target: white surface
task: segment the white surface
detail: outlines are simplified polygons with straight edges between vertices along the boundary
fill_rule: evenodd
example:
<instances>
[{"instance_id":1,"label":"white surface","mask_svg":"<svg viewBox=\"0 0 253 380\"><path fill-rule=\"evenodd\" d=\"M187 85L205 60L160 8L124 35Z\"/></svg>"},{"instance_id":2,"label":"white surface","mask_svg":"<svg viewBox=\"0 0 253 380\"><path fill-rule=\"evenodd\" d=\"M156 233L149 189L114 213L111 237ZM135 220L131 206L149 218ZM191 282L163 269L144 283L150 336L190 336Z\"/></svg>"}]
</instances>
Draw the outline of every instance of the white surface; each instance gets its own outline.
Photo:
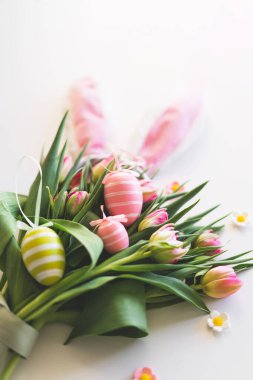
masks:
<instances>
[{"instance_id":1,"label":"white surface","mask_svg":"<svg viewBox=\"0 0 253 380\"><path fill-rule=\"evenodd\" d=\"M253 22L253 1L235 0L124 1L46 0L0 0L0 96L1 122L0 157L1 167L0 190L13 190L14 171L18 160L24 154L31 154L38 157L43 142L48 143L54 134L65 107L68 87L76 79L87 74L93 75L99 83L106 110L112 122L111 134L114 142L124 145L138 125L144 125L150 112L168 104L176 96L192 90L203 94L210 127L205 128L195 145L182 156L165 167L160 176L167 180L192 179L191 186L205 179L212 180L202 195L201 209L220 202L223 206L216 216L239 207L253 212L252 200L253 118L252 106L253 94L253 48L252 44ZM62 326L52 326L45 328L31 357L20 365L13 380L54 380L58 379L127 380L136 367L147 365L153 367L160 380L237 379L249 380L253 378L251 339L253 335L253 271L241 275L246 284L240 292L228 299L215 302L208 300L209 307L231 313L233 328L225 334L217 337L206 329L205 316L185 304L165 309L149 312L150 337L139 340L116 338L92 337L79 339L67 346L62 345L69 328ZM253 248L252 228L242 232L228 226L223 237L232 253ZM22 187L27 188L34 173L28 172Z\"/></svg>"}]
</instances>

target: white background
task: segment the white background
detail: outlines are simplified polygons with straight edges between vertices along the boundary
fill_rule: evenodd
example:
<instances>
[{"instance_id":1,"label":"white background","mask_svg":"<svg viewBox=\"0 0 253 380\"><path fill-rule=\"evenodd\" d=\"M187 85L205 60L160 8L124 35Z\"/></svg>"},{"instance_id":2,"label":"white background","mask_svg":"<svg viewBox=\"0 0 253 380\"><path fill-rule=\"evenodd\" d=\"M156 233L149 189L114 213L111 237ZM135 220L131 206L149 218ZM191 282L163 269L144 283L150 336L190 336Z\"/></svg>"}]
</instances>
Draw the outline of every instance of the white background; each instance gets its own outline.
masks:
<instances>
[{"instance_id":1,"label":"white background","mask_svg":"<svg viewBox=\"0 0 253 380\"><path fill-rule=\"evenodd\" d=\"M50 142L66 107L68 90L73 81L85 75L93 75L99 84L106 112L111 122L110 136L112 141L125 147L140 126L148 126L150 114L162 109L176 97L192 92L201 94L205 104L204 122L198 139L185 153L164 166L159 177L168 180L191 180L189 187L207 178L212 181L203 193L201 209L222 202L221 210L215 216L239 208L253 212L252 200L253 90L253 4L251 0L158 0L154 1L136 0L121 1L113 0L0 0L0 150L0 190L12 190L16 165L22 155L31 154L38 158L42 145ZM127 380L136 367L147 365L153 367L160 380L236 379L249 380L253 378L252 360L253 312L253 275L250 271L242 275L245 285L240 292L228 299L214 302L207 300L209 307L230 313L233 326L229 332L217 337L207 330L205 316L185 304L165 309L149 312L150 337L138 340L98 337L81 338L66 346L62 345L70 328L63 326L51 326L44 329L31 357L20 365L13 380L54 380L58 379ZM240 232L228 223L223 238L232 253L253 248L252 227ZM21 185L22 190L27 189L34 173L29 167Z\"/></svg>"}]
</instances>

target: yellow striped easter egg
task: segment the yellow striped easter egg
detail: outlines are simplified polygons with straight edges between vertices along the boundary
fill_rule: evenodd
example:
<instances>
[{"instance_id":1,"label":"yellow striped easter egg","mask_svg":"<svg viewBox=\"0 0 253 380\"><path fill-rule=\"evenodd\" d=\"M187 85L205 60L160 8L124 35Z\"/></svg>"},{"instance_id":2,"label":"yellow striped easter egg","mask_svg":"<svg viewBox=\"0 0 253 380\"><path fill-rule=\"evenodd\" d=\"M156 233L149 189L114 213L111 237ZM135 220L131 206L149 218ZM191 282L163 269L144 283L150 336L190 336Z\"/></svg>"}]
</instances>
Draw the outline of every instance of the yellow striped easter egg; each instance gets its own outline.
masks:
<instances>
[{"instance_id":1,"label":"yellow striped easter egg","mask_svg":"<svg viewBox=\"0 0 253 380\"><path fill-rule=\"evenodd\" d=\"M56 283L63 277L65 266L65 253L63 245L58 235L50 228L41 226L43 227L36 227L26 233L21 245L21 251L23 260L27 270L36 281L45 286L50 286Z\"/></svg>"}]
</instances>

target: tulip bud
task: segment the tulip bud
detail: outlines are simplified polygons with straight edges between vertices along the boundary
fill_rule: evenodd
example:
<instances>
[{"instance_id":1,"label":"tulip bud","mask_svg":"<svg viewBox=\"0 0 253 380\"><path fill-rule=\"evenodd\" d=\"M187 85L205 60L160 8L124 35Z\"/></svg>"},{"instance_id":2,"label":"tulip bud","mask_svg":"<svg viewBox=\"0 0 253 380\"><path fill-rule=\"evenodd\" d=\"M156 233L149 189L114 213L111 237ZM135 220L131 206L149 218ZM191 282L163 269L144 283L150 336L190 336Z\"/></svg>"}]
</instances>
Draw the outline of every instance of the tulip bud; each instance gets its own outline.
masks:
<instances>
[{"instance_id":1,"label":"tulip bud","mask_svg":"<svg viewBox=\"0 0 253 380\"><path fill-rule=\"evenodd\" d=\"M70 198L73 194L78 192L79 191L80 191L78 186L74 187L69 190L68 198Z\"/></svg>"},{"instance_id":2,"label":"tulip bud","mask_svg":"<svg viewBox=\"0 0 253 380\"><path fill-rule=\"evenodd\" d=\"M197 239L195 245L197 247L219 247L223 244L222 243L218 234L216 234L211 230L207 230L201 234ZM207 251L206 254L211 256L222 252L222 249L220 248L209 251Z\"/></svg>"},{"instance_id":3,"label":"tulip bud","mask_svg":"<svg viewBox=\"0 0 253 380\"><path fill-rule=\"evenodd\" d=\"M70 194L67 203L67 214L70 216L75 216L81 209L84 204L85 203L86 203L89 197L89 194L85 191L77 191L75 192Z\"/></svg>"},{"instance_id":4,"label":"tulip bud","mask_svg":"<svg viewBox=\"0 0 253 380\"><path fill-rule=\"evenodd\" d=\"M231 266L219 266L210 270L202 277L201 282L203 292L207 295L213 298L223 298L231 295L241 288L242 282L237 276L234 270Z\"/></svg>"},{"instance_id":5,"label":"tulip bud","mask_svg":"<svg viewBox=\"0 0 253 380\"><path fill-rule=\"evenodd\" d=\"M138 231L141 231L147 228L152 227L163 224L164 223L168 220L168 214L165 208L161 208L151 213L144 218L140 223L138 227Z\"/></svg>"},{"instance_id":6,"label":"tulip bud","mask_svg":"<svg viewBox=\"0 0 253 380\"><path fill-rule=\"evenodd\" d=\"M60 178L60 183L63 183L67 176L73 165L73 160L71 156L65 156L63 160L63 163Z\"/></svg>"},{"instance_id":7,"label":"tulip bud","mask_svg":"<svg viewBox=\"0 0 253 380\"><path fill-rule=\"evenodd\" d=\"M165 226L161 227L151 235L150 240L150 242L169 242L173 239L176 239L176 232L174 229L174 228L173 224L166 224Z\"/></svg>"},{"instance_id":8,"label":"tulip bud","mask_svg":"<svg viewBox=\"0 0 253 380\"><path fill-rule=\"evenodd\" d=\"M66 191L65 191L61 194L62 193L56 194L58 195L54 198L53 211L53 215L54 213L54 205L59 202L60 202L59 210L58 213L57 217L62 218L64 217L66 202L68 196L68 192Z\"/></svg>"},{"instance_id":9,"label":"tulip bud","mask_svg":"<svg viewBox=\"0 0 253 380\"><path fill-rule=\"evenodd\" d=\"M183 256L189 251L189 247L184 247L182 242L177 239L177 234L172 225L169 224L162 227L152 234L149 241L150 241L149 248L152 253L154 260L160 263L175 263Z\"/></svg>"},{"instance_id":10,"label":"tulip bud","mask_svg":"<svg viewBox=\"0 0 253 380\"><path fill-rule=\"evenodd\" d=\"M93 168L92 171L93 174L93 178L95 182L102 176L105 171L107 167L114 159L114 158L111 154L110 156L97 163ZM115 167L114 167L111 169L112 171L116 169L116 165L115 163Z\"/></svg>"},{"instance_id":11,"label":"tulip bud","mask_svg":"<svg viewBox=\"0 0 253 380\"><path fill-rule=\"evenodd\" d=\"M151 180L141 180L139 181L140 183L143 196L143 203L151 202L155 200L158 196L157 189L153 184Z\"/></svg>"}]
</instances>

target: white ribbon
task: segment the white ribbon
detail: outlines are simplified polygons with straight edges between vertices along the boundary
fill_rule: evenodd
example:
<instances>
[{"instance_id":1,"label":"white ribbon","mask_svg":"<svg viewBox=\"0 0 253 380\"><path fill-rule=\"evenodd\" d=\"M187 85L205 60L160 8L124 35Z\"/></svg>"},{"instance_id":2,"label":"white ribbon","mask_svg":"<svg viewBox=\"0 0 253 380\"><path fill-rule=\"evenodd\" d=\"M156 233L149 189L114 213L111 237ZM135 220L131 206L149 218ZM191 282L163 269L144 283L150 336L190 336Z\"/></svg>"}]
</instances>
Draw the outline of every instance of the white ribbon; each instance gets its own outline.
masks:
<instances>
[{"instance_id":1,"label":"white ribbon","mask_svg":"<svg viewBox=\"0 0 253 380\"><path fill-rule=\"evenodd\" d=\"M40 213L42 194L42 171L41 167L39 163L34 157L30 156L25 156L20 159L20 160L17 167L17 170L15 178L15 194L18 206L21 213L24 218L28 224L24 223L25 222L19 221L17 222L17 226L19 229L26 230L26 231L36 227L39 226ZM37 197L36 201L35 212L34 223L26 216L20 204L18 194L18 176L21 165L25 159L29 159L34 162L39 171L40 176L40 180Z\"/></svg>"}]
</instances>

